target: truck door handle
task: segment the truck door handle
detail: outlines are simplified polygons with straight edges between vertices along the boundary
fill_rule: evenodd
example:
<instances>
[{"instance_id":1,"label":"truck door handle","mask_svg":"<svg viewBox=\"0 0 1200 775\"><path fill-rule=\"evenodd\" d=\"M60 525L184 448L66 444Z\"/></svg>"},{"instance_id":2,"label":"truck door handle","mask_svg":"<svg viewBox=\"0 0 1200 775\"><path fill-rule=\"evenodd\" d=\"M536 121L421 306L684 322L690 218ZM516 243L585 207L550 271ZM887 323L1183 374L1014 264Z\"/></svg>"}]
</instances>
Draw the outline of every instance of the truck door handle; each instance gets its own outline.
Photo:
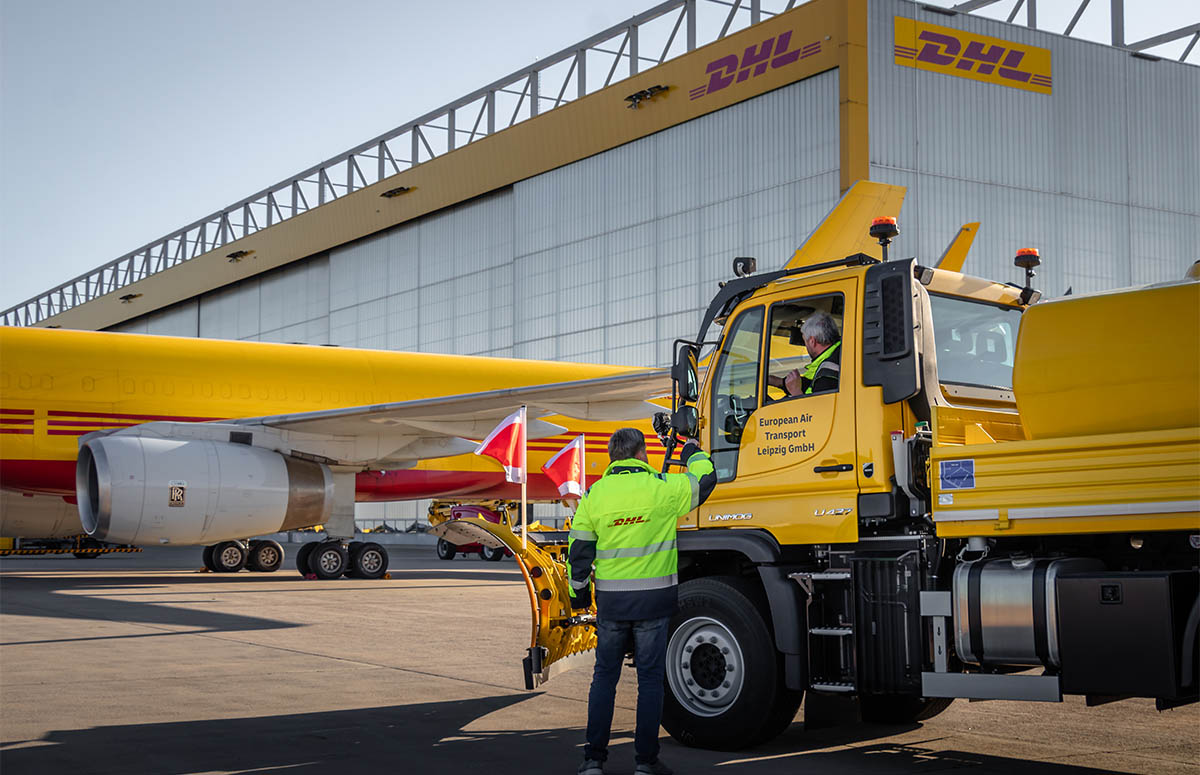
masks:
<instances>
[{"instance_id":1,"label":"truck door handle","mask_svg":"<svg viewBox=\"0 0 1200 775\"><path fill-rule=\"evenodd\" d=\"M843 472L853 471L853 464L836 464L838 465L816 466L812 469L816 473Z\"/></svg>"}]
</instances>

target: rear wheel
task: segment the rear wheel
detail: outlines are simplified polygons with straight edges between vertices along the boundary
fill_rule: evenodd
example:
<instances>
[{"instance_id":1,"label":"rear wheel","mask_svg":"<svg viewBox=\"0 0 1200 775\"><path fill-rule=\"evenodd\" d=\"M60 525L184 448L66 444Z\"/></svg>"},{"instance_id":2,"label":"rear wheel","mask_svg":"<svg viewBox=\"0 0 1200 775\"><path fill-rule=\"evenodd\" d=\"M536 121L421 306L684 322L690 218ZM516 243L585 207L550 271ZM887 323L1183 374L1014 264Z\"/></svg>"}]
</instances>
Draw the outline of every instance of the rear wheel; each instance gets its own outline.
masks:
<instances>
[{"instance_id":1,"label":"rear wheel","mask_svg":"<svg viewBox=\"0 0 1200 775\"><path fill-rule=\"evenodd\" d=\"M454 559L457 549L456 545L450 543L443 539L438 539L436 550L437 556L441 559L447 561Z\"/></svg>"},{"instance_id":2,"label":"rear wheel","mask_svg":"<svg viewBox=\"0 0 1200 775\"><path fill-rule=\"evenodd\" d=\"M243 545L235 541L225 541L214 544L212 554L212 561L215 571L221 573L234 573L243 569L247 562L247 551Z\"/></svg>"},{"instance_id":3,"label":"rear wheel","mask_svg":"<svg viewBox=\"0 0 1200 775\"><path fill-rule=\"evenodd\" d=\"M666 659L667 688L662 725L678 741L689 746L721 750L735 750L760 743L781 733L794 719L804 693L784 688L781 655L777 652L754 590L738 578L700 578L679 585L679 610L672 619Z\"/></svg>"},{"instance_id":4,"label":"rear wheel","mask_svg":"<svg viewBox=\"0 0 1200 775\"><path fill-rule=\"evenodd\" d=\"M282 566L284 559L284 551L280 544L272 540L252 541L247 565L250 570L260 572L275 572Z\"/></svg>"},{"instance_id":5,"label":"rear wheel","mask_svg":"<svg viewBox=\"0 0 1200 775\"><path fill-rule=\"evenodd\" d=\"M372 542L366 542L353 547L350 553L349 568L347 575L357 578L372 579L382 578L386 572L389 564L389 557L387 551L379 544Z\"/></svg>"},{"instance_id":6,"label":"rear wheel","mask_svg":"<svg viewBox=\"0 0 1200 775\"><path fill-rule=\"evenodd\" d=\"M312 571L309 565L309 558L313 550L318 544L310 542L303 544L297 552L296 561L296 565L297 569L302 576L306 576L311 575Z\"/></svg>"},{"instance_id":7,"label":"rear wheel","mask_svg":"<svg viewBox=\"0 0 1200 775\"><path fill-rule=\"evenodd\" d=\"M498 562L504 558L505 552L503 548L496 548L484 546L481 546L479 553L480 558L486 561L493 562Z\"/></svg>"},{"instance_id":8,"label":"rear wheel","mask_svg":"<svg viewBox=\"0 0 1200 775\"><path fill-rule=\"evenodd\" d=\"M311 573L323 580L339 578L344 574L348 566L348 551L340 542L327 542L316 545L308 557L308 563Z\"/></svg>"},{"instance_id":9,"label":"rear wheel","mask_svg":"<svg viewBox=\"0 0 1200 775\"><path fill-rule=\"evenodd\" d=\"M860 710L863 721L875 723L906 723L930 719L947 709L953 703L953 698L926 698L903 695L894 695L872 696L860 696Z\"/></svg>"}]
</instances>

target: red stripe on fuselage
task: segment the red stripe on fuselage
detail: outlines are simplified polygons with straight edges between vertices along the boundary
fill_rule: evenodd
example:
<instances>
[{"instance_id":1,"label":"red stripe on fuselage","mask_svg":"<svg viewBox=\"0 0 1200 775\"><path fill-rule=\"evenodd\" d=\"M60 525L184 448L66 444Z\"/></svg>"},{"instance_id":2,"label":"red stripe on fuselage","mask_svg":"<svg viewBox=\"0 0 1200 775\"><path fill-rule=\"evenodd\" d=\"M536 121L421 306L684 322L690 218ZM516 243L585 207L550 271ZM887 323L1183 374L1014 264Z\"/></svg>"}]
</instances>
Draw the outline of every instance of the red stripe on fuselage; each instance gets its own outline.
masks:
<instances>
[{"instance_id":1,"label":"red stripe on fuselage","mask_svg":"<svg viewBox=\"0 0 1200 775\"><path fill-rule=\"evenodd\" d=\"M30 409L1 408L0 409L0 415L34 415L36 410Z\"/></svg>"},{"instance_id":2,"label":"red stripe on fuselage","mask_svg":"<svg viewBox=\"0 0 1200 775\"><path fill-rule=\"evenodd\" d=\"M151 415L116 413L66 411L50 410L47 415L58 417L75 417L83 419L98 418L124 419L146 421L171 421L194 422L204 422L226 418L177 416L167 415Z\"/></svg>"}]
</instances>

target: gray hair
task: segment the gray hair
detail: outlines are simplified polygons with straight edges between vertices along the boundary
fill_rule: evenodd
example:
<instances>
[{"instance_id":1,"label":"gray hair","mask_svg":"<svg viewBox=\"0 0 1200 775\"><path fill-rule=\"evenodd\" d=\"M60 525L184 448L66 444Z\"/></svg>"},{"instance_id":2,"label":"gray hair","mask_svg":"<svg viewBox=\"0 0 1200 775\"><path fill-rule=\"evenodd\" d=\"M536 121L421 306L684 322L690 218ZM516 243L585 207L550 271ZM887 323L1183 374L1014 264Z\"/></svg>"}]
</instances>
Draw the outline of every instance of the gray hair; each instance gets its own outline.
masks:
<instances>
[{"instance_id":1,"label":"gray hair","mask_svg":"<svg viewBox=\"0 0 1200 775\"><path fill-rule=\"evenodd\" d=\"M615 461L633 458L646 449L645 438L642 432L634 428L625 427L618 430L612 434L608 443L608 452L611 461Z\"/></svg>"},{"instance_id":2,"label":"gray hair","mask_svg":"<svg viewBox=\"0 0 1200 775\"><path fill-rule=\"evenodd\" d=\"M827 312L817 311L806 319L801 326L802 336L806 339L810 337L815 338L818 343L825 346L829 346L840 340L841 336L833 319Z\"/></svg>"}]
</instances>

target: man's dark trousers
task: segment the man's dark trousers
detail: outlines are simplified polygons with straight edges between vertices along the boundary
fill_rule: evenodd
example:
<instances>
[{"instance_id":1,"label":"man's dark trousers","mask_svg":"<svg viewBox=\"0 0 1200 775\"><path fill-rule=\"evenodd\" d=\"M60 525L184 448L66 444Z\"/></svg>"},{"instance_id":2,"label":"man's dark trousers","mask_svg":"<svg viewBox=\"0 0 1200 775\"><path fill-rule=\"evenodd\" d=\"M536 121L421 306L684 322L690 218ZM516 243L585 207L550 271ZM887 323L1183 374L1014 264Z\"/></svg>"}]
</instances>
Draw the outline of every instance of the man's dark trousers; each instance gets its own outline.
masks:
<instances>
[{"instance_id":1,"label":"man's dark trousers","mask_svg":"<svg viewBox=\"0 0 1200 775\"><path fill-rule=\"evenodd\" d=\"M661 618L630 621L613 621L600 619L597 624L596 662L589 695L588 720L584 757L602 762L606 760L617 684L628 643L632 640L638 681L635 739L636 763L654 763L657 759L660 747L658 739L664 693L665 656L670 618Z\"/></svg>"}]
</instances>

